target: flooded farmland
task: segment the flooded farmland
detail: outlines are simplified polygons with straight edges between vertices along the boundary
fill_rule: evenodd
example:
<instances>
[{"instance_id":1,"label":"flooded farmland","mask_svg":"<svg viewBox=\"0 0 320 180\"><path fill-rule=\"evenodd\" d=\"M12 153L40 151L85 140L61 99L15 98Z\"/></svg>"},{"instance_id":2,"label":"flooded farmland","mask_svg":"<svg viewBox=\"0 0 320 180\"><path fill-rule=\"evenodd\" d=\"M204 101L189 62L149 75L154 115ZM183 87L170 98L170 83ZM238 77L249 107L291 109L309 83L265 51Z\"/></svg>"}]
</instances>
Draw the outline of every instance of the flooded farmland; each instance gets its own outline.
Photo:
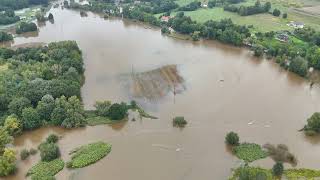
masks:
<instances>
[{"instance_id":1,"label":"flooded farmland","mask_svg":"<svg viewBox=\"0 0 320 180\"><path fill-rule=\"evenodd\" d=\"M112 125L104 125L71 130L56 128L44 128L25 133L16 139L14 144L18 149L35 147L53 131L62 136L59 145L63 159L68 160L68 151L80 145L99 140L112 143L112 151L108 156L97 163L88 167L73 171L65 169L56 176L58 180L76 179L83 180L93 179L132 180L205 180L226 179L230 174L230 169L241 163L225 148L224 137L228 131L236 131L243 141L261 144L270 143L274 144L285 143L298 160L297 167L320 169L318 152L320 151L320 140L307 138L299 131L309 116L320 108L320 86L315 84L311 89L309 82L291 73L285 71L270 61L253 58L250 51L210 41L194 42L173 39L161 35L160 30L121 19L104 19L98 15L88 13L88 17L81 17L78 11L56 8L49 11L55 16L55 22L41 26L37 34L16 37L12 46L33 42L44 43L65 40L75 40L82 51L85 64L85 82L82 88L82 97L86 109L91 109L96 100L110 100L114 102L136 100L148 112L159 119L142 119L134 122L130 121ZM18 162L18 170L16 175L8 178L13 180L24 179L27 170L39 160L35 156L24 162ZM184 116L189 124L184 129L172 128L172 119L176 116ZM270 168L274 162L268 158L255 163L261 166Z\"/></svg>"}]
</instances>

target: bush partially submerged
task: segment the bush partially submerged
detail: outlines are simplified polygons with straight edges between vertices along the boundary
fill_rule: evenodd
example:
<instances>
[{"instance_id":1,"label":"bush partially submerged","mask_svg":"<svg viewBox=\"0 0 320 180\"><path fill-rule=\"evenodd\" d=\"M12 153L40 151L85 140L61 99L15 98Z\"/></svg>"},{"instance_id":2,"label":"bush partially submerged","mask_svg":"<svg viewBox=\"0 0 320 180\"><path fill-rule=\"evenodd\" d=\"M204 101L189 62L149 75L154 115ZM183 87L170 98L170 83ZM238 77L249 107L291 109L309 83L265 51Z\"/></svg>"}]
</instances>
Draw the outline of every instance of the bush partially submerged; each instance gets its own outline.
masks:
<instances>
[{"instance_id":1,"label":"bush partially submerged","mask_svg":"<svg viewBox=\"0 0 320 180\"><path fill-rule=\"evenodd\" d=\"M40 144L38 148L40 151L41 160L44 161L51 161L59 157L60 156L60 152L59 148L56 144L52 143L45 142L41 144Z\"/></svg>"},{"instance_id":2,"label":"bush partially submerged","mask_svg":"<svg viewBox=\"0 0 320 180\"><path fill-rule=\"evenodd\" d=\"M179 117L175 117L173 120L173 126L176 127L184 127L187 123L187 122L184 118L183 116L177 116Z\"/></svg>"},{"instance_id":3,"label":"bush partially submerged","mask_svg":"<svg viewBox=\"0 0 320 180\"><path fill-rule=\"evenodd\" d=\"M28 158L30 154L28 150L27 149L23 149L20 153L20 156L21 160L24 160Z\"/></svg>"},{"instance_id":4,"label":"bush partially submerged","mask_svg":"<svg viewBox=\"0 0 320 180\"><path fill-rule=\"evenodd\" d=\"M269 156L276 162L285 162L289 163L293 165L295 165L297 164L297 160L295 156L291 153L290 153L288 148L287 146L283 144L278 144L280 145L275 146L271 144L266 144L263 146L267 151Z\"/></svg>"},{"instance_id":5,"label":"bush partially submerged","mask_svg":"<svg viewBox=\"0 0 320 180\"><path fill-rule=\"evenodd\" d=\"M232 177L229 178L229 180L273 180L273 176L271 170L269 170L257 167L243 166L245 167L240 167L234 170L233 173Z\"/></svg>"},{"instance_id":6,"label":"bush partially submerged","mask_svg":"<svg viewBox=\"0 0 320 180\"><path fill-rule=\"evenodd\" d=\"M54 143L58 142L59 138L58 136L54 134L51 134L47 137L46 142L50 143Z\"/></svg>"},{"instance_id":7,"label":"bush partially submerged","mask_svg":"<svg viewBox=\"0 0 320 180\"><path fill-rule=\"evenodd\" d=\"M285 173L285 176L289 179L310 179L319 178L320 176L320 170L305 169L303 168L301 169L291 169L285 170L284 175Z\"/></svg>"},{"instance_id":8,"label":"bush partially submerged","mask_svg":"<svg viewBox=\"0 0 320 180\"><path fill-rule=\"evenodd\" d=\"M237 133L233 132L229 132L226 136L225 138L225 142L229 145L236 146L234 145L239 145L239 137Z\"/></svg>"},{"instance_id":9,"label":"bush partially submerged","mask_svg":"<svg viewBox=\"0 0 320 180\"><path fill-rule=\"evenodd\" d=\"M54 175L56 174L64 168L64 164L63 160L59 159L55 159L55 160L48 162L40 162L34 166L27 172L27 176L31 176L31 179L34 180L45 180L54 179Z\"/></svg>"},{"instance_id":10,"label":"bush partially submerged","mask_svg":"<svg viewBox=\"0 0 320 180\"><path fill-rule=\"evenodd\" d=\"M109 153L111 152L111 144L106 143L102 142L95 142L97 143L93 143L86 145L82 146L78 148L69 153L73 156L71 156L71 161L68 162L67 165L68 168L81 168L89 165L94 163L98 161L104 157Z\"/></svg>"},{"instance_id":11,"label":"bush partially submerged","mask_svg":"<svg viewBox=\"0 0 320 180\"><path fill-rule=\"evenodd\" d=\"M238 146L237 146L233 149L235 154L238 158L243 160L247 162L252 162L256 160L265 158L268 156L267 152L266 152L262 149L260 145L253 143L243 143Z\"/></svg>"}]
</instances>

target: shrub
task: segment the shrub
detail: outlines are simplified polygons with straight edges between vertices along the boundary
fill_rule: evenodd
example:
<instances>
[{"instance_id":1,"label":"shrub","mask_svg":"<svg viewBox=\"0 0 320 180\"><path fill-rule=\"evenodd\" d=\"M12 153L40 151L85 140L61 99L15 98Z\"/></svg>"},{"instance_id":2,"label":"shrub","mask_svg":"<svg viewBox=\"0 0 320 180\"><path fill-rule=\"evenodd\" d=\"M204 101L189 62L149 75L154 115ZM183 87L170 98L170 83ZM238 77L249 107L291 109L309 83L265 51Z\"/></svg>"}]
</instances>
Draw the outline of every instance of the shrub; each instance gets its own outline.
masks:
<instances>
[{"instance_id":1,"label":"shrub","mask_svg":"<svg viewBox=\"0 0 320 180\"><path fill-rule=\"evenodd\" d=\"M239 137L237 133L233 132L229 132L226 136L225 138L225 142L229 145L236 146L234 145L239 145Z\"/></svg>"},{"instance_id":2,"label":"shrub","mask_svg":"<svg viewBox=\"0 0 320 180\"><path fill-rule=\"evenodd\" d=\"M30 154L28 150L24 149L20 152L20 156L21 160L24 160L28 158Z\"/></svg>"},{"instance_id":3,"label":"shrub","mask_svg":"<svg viewBox=\"0 0 320 180\"><path fill-rule=\"evenodd\" d=\"M187 123L187 122L183 116L177 116L179 117L175 117L173 120L173 126L176 127L184 127Z\"/></svg>"},{"instance_id":4,"label":"shrub","mask_svg":"<svg viewBox=\"0 0 320 180\"><path fill-rule=\"evenodd\" d=\"M234 170L233 173L232 177L229 178L229 180L274 180L272 173L270 170L264 169L257 167L243 166L245 167L240 167Z\"/></svg>"},{"instance_id":5,"label":"shrub","mask_svg":"<svg viewBox=\"0 0 320 180\"><path fill-rule=\"evenodd\" d=\"M282 163L280 162L278 162L273 166L272 171L274 176L281 177L283 173L284 169L284 167Z\"/></svg>"},{"instance_id":6,"label":"shrub","mask_svg":"<svg viewBox=\"0 0 320 180\"><path fill-rule=\"evenodd\" d=\"M60 155L59 147L56 144L52 143L45 142L41 144L40 143L39 147L41 159L43 161L51 161L59 157Z\"/></svg>"},{"instance_id":7,"label":"shrub","mask_svg":"<svg viewBox=\"0 0 320 180\"><path fill-rule=\"evenodd\" d=\"M303 168L301 169L288 169L284 171L285 176L289 179L315 179L320 177L320 170L305 169Z\"/></svg>"},{"instance_id":8,"label":"shrub","mask_svg":"<svg viewBox=\"0 0 320 180\"><path fill-rule=\"evenodd\" d=\"M243 143L234 148L234 152L238 158L243 160L247 162L252 162L256 160L266 158L268 154L262 149L260 145L253 143Z\"/></svg>"},{"instance_id":9,"label":"shrub","mask_svg":"<svg viewBox=\"0 0 320 180\"><path fill-rule=\"evenodd\" d=\"M94 106L96 109L97 115L106 117L108 116L108 112L111 105L111 102L109 101L97 101Z\"/></svg>"},{"instance_id":10,"label":"shrub","mask_svg":"<svg viewBox=\"0 0 320 180\"><path fill-rule=\"evenodd\" d=\"M64 165L64 164L63 160L59 159L55 159L55 160L48 162L40 162L27 171L27 176L30 176L31 174L31 179L34 180L44 180L53 179L55 174L56 174L63 169Z\"/></svg>"},{"instance_id":11,"label":"shrub","mask_svg":"<svg viewBox=\"0 0 320 180\"><path fill-rule=\"evenodd\" d=\"M285 19L288 17L287 13L285 13L281 16Z\"/></svg>"},{"instance_id":12,"label":"shrub","mask_svg":"<svg viewBox=\"0 0 320 180\"><path fill-rule=\"evenodd\" d=\"M29 152L31 156L32 155L35 155L37 152L37 150L33 148L31 148Z\"/></svg>"},{"instance_id":13,"label":"shrub","mask_svg":"<svg viewBox=\"0 0 320 180\"><path fill-rule=\"evenodd\" d=\"M281 11L278 9L274 9L273 14L272 12L273 15L278 17L279 15L280 17Z\"/></svg>"},{"instance_id":14,"label":"shrub","mask_svg":"<svg viewBox=\"0 0 320 180\"><path fill-rule=\"evenodd\" d=\"M59 138L58 136L54 134L51 134L47 137L46 142L49 143L54 143L58 142Z\"/></svg>"},{"instance_id":15,"label":"shrub","mask_svg":"<svg viewBox=\"0 0 320 180\"><path fill-rule=\"evenodd\" d=\"M161 33L164 34L170 34L170 31L168 27L162 27L161 29Z\"/></svg>"},{"instance_id":16,"label":"shrub","mask_svg":"<svg viewBox=\"0 0 320 180\"><path fill-rule=\"evenodd\" d=\"M86 145L82 146L78 148L69 153L72 155L71 160L71 161L67 163L67 166L70 168L81 168L89 165L94 163L98 161L104 157L109 153L111 152L111 144L109 144L102 142L95 142L97 143L93 143Z\"/></svg>"}]
</instances>

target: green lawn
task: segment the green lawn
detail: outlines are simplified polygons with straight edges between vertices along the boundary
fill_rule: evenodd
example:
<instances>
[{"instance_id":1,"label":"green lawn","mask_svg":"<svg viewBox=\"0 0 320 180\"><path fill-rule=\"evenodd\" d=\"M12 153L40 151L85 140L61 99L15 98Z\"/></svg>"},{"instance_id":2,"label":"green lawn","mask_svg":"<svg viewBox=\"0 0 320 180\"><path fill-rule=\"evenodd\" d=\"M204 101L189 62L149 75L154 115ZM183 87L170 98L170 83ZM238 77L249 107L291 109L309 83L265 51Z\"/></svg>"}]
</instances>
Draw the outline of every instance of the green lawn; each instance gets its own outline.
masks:
<instances>
[{"instance_id":1,"label":"green lawn","mask_svg":"<svg viewBox=\"0 0 320 180\"><path fill-rule=\"evenodd\" d=\"M198 21L199 22L204 22L208 20L220 20L226 18L230 18L232 19L234 23L241 25L253 25L254 27L254 31L259 31L263 32L272 31L284 30L288 30L292 29L285 24L287 24L287 20L281 18L275 17L270 14L260 14L248 16L241 16L235 13L224 11L223 8L215 8L211 9L200 9L196 11L185 12L185 15L189 16L194 20Z\"/></svg>"}]
</instances>

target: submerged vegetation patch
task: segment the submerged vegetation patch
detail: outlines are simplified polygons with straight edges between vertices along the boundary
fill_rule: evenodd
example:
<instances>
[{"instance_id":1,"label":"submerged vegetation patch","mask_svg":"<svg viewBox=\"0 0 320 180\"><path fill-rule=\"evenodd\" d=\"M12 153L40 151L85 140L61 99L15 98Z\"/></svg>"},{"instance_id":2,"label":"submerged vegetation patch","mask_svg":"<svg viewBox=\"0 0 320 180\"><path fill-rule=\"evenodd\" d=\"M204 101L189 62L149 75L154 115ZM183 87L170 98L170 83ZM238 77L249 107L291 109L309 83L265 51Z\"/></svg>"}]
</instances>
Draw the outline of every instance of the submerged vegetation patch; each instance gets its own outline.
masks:
<instances>
[{"instance_id":1,"label":"submerged vegetation patch","mask_svg":"<svg viewBox=\"0 0 320 180\"><path fill-rule=\"evenodd\" d=\"M93 143L86 145L84 145L71 151L70 154L72 155L71 159L72 160L67 163L67 167L70 168L81 168L89 165L94 163L98 161L104 157L111 152L111 144L110 144L103 142L95 142L97 143Z\"/></svg>"},{"instance_id":2,"label":"submerged vegetation patch","mask_svg":"<svg viewBox=\"0 0 320 180\"><path fill-rule=\"evenodd\" d=\"M256 160L266 158L268 155L266 151L264 151L260 145L253 143L243 143L238 146L235 147L233 151L238 158L243 160L247 162L252 162Z\"/></svg>"},{"instance_id":3,"label":"submerged vegetation patch","mask_svg":"<svg viewBox=\"0 0 320 180\"><path fill-rule=\"evenodd\" d=\"M48 162L42 161L37 164L30 169L27 173L27 176L31 176L31 179L34 180L41 180L54 179L54 175L55 175L59 172L64 168L64 161L61 159L56 159Z\"/></svg>"},{"instance_id":4,"label":"submerged vegetation patch","mask_svg":"<svg viewBox=\"0 0 320 180\"><path fill-rule=\"evenodd\" d=\"M247 179L264 180L272 180L277 179L272 175L272 170L258 167L243 166L245 167L239 167L233 170L233 173L229 180ZM303 169L288 169L284 171L283 178L293 180L303 179L306 180L315 180L315 179L320 177L320 170L316 170L301 168Z\"/></svg>"}]
</instances>

